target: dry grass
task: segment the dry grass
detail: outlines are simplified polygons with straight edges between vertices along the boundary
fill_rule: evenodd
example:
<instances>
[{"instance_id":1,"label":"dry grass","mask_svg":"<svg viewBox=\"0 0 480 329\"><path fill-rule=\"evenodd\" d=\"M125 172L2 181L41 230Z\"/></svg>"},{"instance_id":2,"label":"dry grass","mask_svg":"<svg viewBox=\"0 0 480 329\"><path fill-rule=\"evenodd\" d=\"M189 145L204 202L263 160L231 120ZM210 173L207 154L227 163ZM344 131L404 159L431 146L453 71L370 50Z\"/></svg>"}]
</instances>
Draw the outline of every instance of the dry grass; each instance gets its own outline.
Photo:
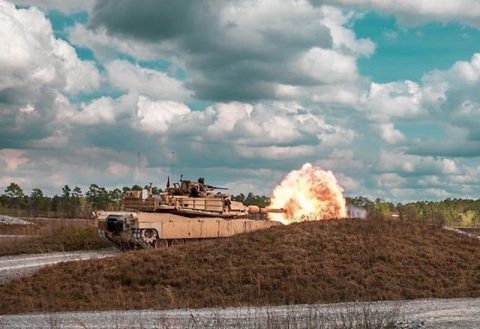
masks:
<instances>
[{"instance_id":1,"label":"dry grass","mask_svg":"<svg viewBox=\"0 0 480 329\"><path fill-rule=\"evenodd\" d=\"M41 253L53 251L62 251L87 250L104 248L109 246L98 237L97 231L93 224L87 221L53 220L39 220L33 225L0 225L0 234L9 235L13 235L32 236L30 237L0 239L0 256L29 253Z\"/></svg>"},{"instance_id":2,"label":"dry grass","mask_svg":"<svg viewBox=\"0 0 480 329\"><path fill-rule=\"evenodd\" d=\"M126 253L116 258L61 264L44 269L31 277L20 279L0 287L0 313L14 313L52 310L125 309L156 308L160 309L214 307L223 306L305 304L368 300L392 300L421 298L480 297L480 241L435 227L384 221L351 221L312 222L278 227L221 240L209 241L155 251L138 251Z\"/></svg>"},{"instance_id":3,"label":"dry grass","mask_svg":"<svg viewBox=\"0 0 480 329\"><path fill-rule=\"evenodd\" d=\"M0 224L0 235L34 235L36 230L38 230L38 226L34 225L22 225L14 224L10 225L6 224Z\"/></svg>"}]
</instances>

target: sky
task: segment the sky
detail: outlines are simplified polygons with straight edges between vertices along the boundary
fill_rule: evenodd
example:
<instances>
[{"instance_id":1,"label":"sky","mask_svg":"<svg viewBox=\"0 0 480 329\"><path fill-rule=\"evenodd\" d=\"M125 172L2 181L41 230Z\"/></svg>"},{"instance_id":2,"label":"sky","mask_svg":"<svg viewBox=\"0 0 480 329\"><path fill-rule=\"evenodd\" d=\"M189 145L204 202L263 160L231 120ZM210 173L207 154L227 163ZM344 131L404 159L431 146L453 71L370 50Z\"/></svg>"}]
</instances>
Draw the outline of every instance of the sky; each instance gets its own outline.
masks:
<instances>
[{"instance_id":1,"label":"sky","mask_svg":"<svg viewBox=\"0 0 480 329\"><path fill-rule=\"evenodd\" d=\"M431 0L211 0L196 1L138 0L70 0L0 0L0 193L13 181L21 185L27 193L37 187L52 195L60 192L63 185L80 186L85 191L92 182L110 188L136 184L164 186L168 176L196 179L203 176L209 184L228 187L231 193L269 194L288 172L308 162L334 173L348 196L378 197L397 202L454 198L479 198L480 187L480 0L435 1Z\"/></svg>"}]
</instances>

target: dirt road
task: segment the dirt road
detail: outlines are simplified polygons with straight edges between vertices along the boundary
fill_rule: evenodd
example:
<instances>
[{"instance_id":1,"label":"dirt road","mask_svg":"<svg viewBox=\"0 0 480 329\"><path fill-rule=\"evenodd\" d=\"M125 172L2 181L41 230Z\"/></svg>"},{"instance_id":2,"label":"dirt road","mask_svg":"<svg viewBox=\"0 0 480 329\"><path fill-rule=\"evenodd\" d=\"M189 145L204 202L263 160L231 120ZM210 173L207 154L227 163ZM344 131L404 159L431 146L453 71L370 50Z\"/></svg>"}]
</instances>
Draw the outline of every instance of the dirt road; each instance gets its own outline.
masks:
<instances>
[{"instance_id":1,"label":"dirt road","mask_svg":"<svg viewBox=\"0 0 480 329\"><path fill-rule=\"evenodd\" d=\"M36 237L35 235L16 235L0 234L0 240L3 239L26 239Z\"/></svg>"},{"instance_id":2,"label":"dirt road","mask_svg":"<svg viewBox=\"0 0 480 329\"><path fill-rule=\"evenodd\" d=\"M149 310L131 311L81 312L17 315L11 316L0 316L0 327L11 328L172 328L254 328L267 327L276 319L286 324L288 319L298 321L297 324L308 321L313 313L332 315L336 316L347 313L352 309L361 309L366 305L372 309L381 312L388 312L400 306L400 319L404 319L407 324L398 324L397 328L458 329L465 329L480 328L480 299L431 299L396 302L360 303L350 303L319 305L307 305L249 308L238 308L156 311Z\"/></svg>"},{"instance_id":3,"label":"dirt road","mask_svg":"<svg viewBox=\"0 0 480 329\"><path fill-rule=\"evenodd\" d=\"M69 252L60 252L41 254L36 254L13 256L6 256L0 257L0 283L4 283L13 278L30 274L34 272L42 267L62 262L82 260L97 258L111 257L118 254L120 252L113 250L104 250L100 251L91 251Z\"/></svg>"}]
</instances>

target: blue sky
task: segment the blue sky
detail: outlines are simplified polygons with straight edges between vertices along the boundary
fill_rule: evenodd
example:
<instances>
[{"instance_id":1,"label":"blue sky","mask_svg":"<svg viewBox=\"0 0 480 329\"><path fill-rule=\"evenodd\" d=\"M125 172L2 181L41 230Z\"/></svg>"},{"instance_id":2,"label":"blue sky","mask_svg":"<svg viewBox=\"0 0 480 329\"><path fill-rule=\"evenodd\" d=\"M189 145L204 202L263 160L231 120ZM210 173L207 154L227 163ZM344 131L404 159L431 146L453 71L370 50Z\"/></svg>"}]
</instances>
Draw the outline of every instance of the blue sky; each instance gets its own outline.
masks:
<instances>
[{"instance_id":1,"label":"blue sky","mask_svg":"<svg viewBox=\"0 0 480 329\"><path fill-rule=\"evenodd\" d=\"M353 29L359 37L371 39L377 46L375 53L368 58L358 60L360 72L378 82L386 82L406 79L419 81L425 73L437 69L443 70L447 69L459 60L469 60L472 55L477 52L480 41L480 34L477 28L464 25L460 22L430 22L412 26L405 26L397 22L395 16L373 12L368 12L365 16L354 22Z\"/></svg>"},{"instance_id":2,"label":"blue sky","mask_svg":"<svg viewBox=\"0 0 480 329\"><path fill-rule=\"evenodd\" d=\"M348 195L380 196L395 201L456 197L477 198L480 191L480 136L475 125L480 115L480 31L480 0L463 0L440 4L431 0L397 2L382 0L287 0L178 2L160 1L95 0L83 1L0 0L0 42L6 46L0 61L0 190L14 180L28 191L38 186L50 194L57 193L64 184L87 187L91 182L111 187L152 182L162 187L171 171L171 156L174 151L176 173L193 178L204 176L213 184L229 186L232 193L269 193L285 174L307 162L333 171Z\"/></svg>"}]
</instances>

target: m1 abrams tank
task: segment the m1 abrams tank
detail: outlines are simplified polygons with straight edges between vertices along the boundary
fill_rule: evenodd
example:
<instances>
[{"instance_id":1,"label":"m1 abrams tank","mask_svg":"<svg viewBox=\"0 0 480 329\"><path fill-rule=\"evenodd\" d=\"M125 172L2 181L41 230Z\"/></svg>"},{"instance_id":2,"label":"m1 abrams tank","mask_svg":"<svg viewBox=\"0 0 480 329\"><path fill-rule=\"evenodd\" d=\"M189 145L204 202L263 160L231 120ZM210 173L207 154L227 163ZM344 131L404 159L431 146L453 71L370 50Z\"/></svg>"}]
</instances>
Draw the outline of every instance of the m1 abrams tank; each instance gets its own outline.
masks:
<instances>
[{"instance_id":1,"label":"m1 abrams tank","mask_svg":"<svg viewBox=\"0 0 480 329\"><path fill-rule=\"evenodd\" d=\"M171 187L168 180L166 191L154 196L151 187L141 191L128 191L122 200L123 211L115 212L98 211L94 213L100 237L114 244L121 249L148 248L157 248L199 239L208 239L228 237L233 235L267 228L273 225L279 225L278 222L268 221L267 212L283 212L283 209L270 209L253 206L245 206L242 202L233 201L229 194L220 193L213 191L223 189L205 184L203 178L199 178L197 182L182 179Z\"/></svg>"}]
</instances>

